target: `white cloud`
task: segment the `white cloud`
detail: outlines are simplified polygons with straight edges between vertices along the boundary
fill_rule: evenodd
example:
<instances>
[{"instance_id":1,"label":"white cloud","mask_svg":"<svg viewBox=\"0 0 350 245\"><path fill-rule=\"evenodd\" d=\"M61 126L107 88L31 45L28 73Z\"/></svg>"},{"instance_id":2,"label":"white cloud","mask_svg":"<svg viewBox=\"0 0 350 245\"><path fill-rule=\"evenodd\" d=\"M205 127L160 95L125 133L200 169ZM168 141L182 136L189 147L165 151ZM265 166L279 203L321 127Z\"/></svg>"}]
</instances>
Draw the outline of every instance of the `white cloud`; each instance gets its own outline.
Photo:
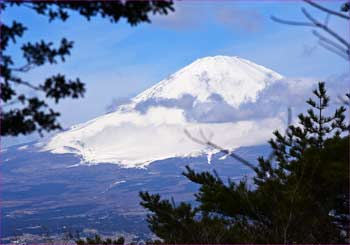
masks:
<instances>
[{"instance_id":1,"label":"white cloud","mask_svg":"<svg viewBox=\"0 0 350 245\"><path fill-rule=\"evenodd\" d=\"M255 100L241 99L239 105L231 104L224 98L223 94L228 93L233 99L237 94L241 96L244 91L236 83L222 92L215 92L205 85L206 91L211 93L203 100L197 100L198 86L190 86L197 83L196 74L199 62L195 67L190 65L177 74L183 74L180 76L174 75L134 98L131 103L120 107L117 111L76 126L70 130L54 136L44 148L55 153L78 153L88 164L107 163L115 163L125 167L143 167L154 161L173 157L197 155L205 153L211 154L212 150L189 139L184 133L185 128L200 137L198 130L213 134L212 141L225 148L231 149L243 146L249 146L266 143L275 129L284 130L286 126L287 108L292 106L294 114L294 121L296 121L296 113L305 112L307 98L312 96L312 91L317 85L317 79L311 78L284 78L267 83L258 91ZM344 83L348 82L346 75L340 77L330 78L326 85L332 98L343 93ZM185 80L189 88L188 95L184 97L174 96L163 97L159 95L168 88L176 85L183 88ZM215 59L214 69L210 66L204 66L206 71L211 72L222 79L221 75L216 73L221 62L226 62L226 58ZM257 79L249 69L243 73L255 77L255 83L261 83L261 79ZM145 106L141 109L136 106L142 102ZM238 74L233 74L229 79L236 79ZM190 74L184 80L181 76L186 73ZM210 63L210 59L205 59L205 64ZM233 67L237 72L237 63ZM247 83L247 77L241 81ZM233 57L227 59L238 59Z\"/></svg>"},{"instance_id":2,"label":"white cloud","mask_svg":"<svg viewBox=\"0 0 350 245\"><path fill-rule=\"evenodd\" d=\"M281 120L277 118L265 118L261 120L253 121L243 121L223 123L193 123L187 122L181 110L168 108L152 108L145 115L137 112L122 112L103 116L102 120L95 120L83 125L79 125L76 130L72 130L59 134L53 138L45 148L47 150L53 150L54 153L61 153L78 152L86 162L90 164L99 163L117 163L124 167L142 167L147 165L154 160L159 160L179 156L190 156L202 154L210 150L204 146L196 143L191 140L184 134L184 130L187 129L195 134L199 128L206 132L214 132L213 140L224 147L232 149L241 146L254 145L264 143L268 138L272 136L272 131L277 128L281 128L283 124Z\"/></svg>"}]
</instances>

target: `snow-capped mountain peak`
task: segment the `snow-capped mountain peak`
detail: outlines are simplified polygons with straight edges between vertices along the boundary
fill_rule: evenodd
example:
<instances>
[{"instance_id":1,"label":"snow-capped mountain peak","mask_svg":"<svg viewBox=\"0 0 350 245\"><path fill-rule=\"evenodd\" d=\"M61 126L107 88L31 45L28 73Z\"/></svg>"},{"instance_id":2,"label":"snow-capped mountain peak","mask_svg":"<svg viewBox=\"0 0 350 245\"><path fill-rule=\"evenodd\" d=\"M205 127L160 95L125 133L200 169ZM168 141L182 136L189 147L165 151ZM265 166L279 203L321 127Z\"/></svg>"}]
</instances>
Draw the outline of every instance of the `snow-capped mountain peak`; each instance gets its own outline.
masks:
<instances>
[{"instance_id":1,"label":"snow-capped mountain peak","mask_svg":"<svg viewBox=\"0 0 350 245\"><path fill-rule=\"evenodd\" d=\"M235 56L214 56L199 59L175 73L168 78L163 80L152 87L141 93L134 98L133 102L137 104L152 99L156 100L167 99L178 99L187 94L193 96L198 102L205 102L214 95L219 95L228 104L237 108L242 103L249 101L255 102L258 92L273 82L283 78L280 74L242 58Z\"/></svg>"},{"instance_id":2,"label":"snow-capped mountain peak","mask_svg":"<svg viewBox=\"0 0 350 245\"><path fill-rule=\"evenodd\" d=\"M70 130L58 134L50 139L43 149L56 153L72 153L80 155L83 161L90 164L105 163L114 163L124 167L143 167L154 161L175 157L193 156L207 153L212 154L213 150L192 141L184 133L184 128L195 133L200 129L207 132L213 132L215 142L229 149L263 143L271 136L271 132L277 128L281 128L283 124L280 118L263 115L258 122L253 120L251 107L244 110L240 107L247 105L255 107L259 103L255 103L262 91L282 78L278 73L239 57L216 56L199 59L165 79L133 98L130 103L121 106L115 111L74 127Z\"/></svg>"}]
</instances>

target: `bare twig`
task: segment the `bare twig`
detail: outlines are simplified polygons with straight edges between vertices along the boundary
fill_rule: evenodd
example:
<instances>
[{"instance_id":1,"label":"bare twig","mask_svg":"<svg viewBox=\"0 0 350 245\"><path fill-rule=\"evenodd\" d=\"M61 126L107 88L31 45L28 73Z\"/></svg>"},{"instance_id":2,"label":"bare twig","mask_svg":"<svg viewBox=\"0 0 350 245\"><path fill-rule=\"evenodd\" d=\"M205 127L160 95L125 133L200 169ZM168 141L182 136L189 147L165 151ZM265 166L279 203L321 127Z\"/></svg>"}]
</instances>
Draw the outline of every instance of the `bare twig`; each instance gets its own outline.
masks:
<instances>
[{"instance_id":1,"label":"bare twig","mask_svg":"<svg viewBox=\"0 0 350 245\"><path fill-rule=\"evenodd\" d=\"M345 53L347 52L347 50L335 42L325 37L318 32L314 30L312 31L313 35L314 35L321 41L325 42L342 52Z\"/></svg>"},{"instance_id":2,"label":"bare twig","mask_svg":"<svg viewBox=\"0 0 350 245\"><path fill-rule=\"evenodd\" d=\"M323 24L318 21L307 12L305 8L302 8L302 11L306 18L310 20L315 26L322 29L338 40L341 43L346 46L349 51L350 48L350 43L348 42L335 32L328 27L328 26Z\"/></svg>"},{"instance_id":3,"label":"bare twig","mask_svg":"<svg viewBox=\"0 0 350 245\"><path fill-rule=\"evenodd\" d=\"M291 126L292 120L292 109L289 105L288 110L287 125L286 134L288 132L289 128L290 124Z\"/></svg>"},{"instance_id":4,"label":"bare twig","mask_svg":"<svg viewBox=\"0 0 350 245\"><path fill-rule=\"evenodd\" d=\"M30 83L26 81L14 79L10 79L7 81L10 81L17 84L23 85L35 90L43 90L40 87L33 85Z\"/></svg>"},{"instance_id":5,"label":"bare twig","mask_svg":"<svg viewBox=\"0 0 350 245\"><path fill-rule=\"evenodd\" d=\"M287 135L289 130L289 126L291 125L292 121L292 110L290 106L288 107L287 122L287 126L285 131L285 135ZM275 155L275 153L273 150L268 157L268 159L267 157L268 161L271 161Z\"/></svg>"},{"instance_id":6,"label":"bare twig","mask_svg":"<svg viewBox=\"0 0 350 245\"><path fill-rule=\"evenodd\" d=\"M304 2L308 3L308 4L325 12L331 15L333 15L343 18L347 20L350 20L350 16L348 16L339 12L332 10L320 5L309 0L304 0Z\"/></svg>"},{"instance_id":7,"label":"bare twig","mask_svg":"<svg viewBox=\"0 0 350 245\"><path fill-rule=\"evenodd\" d=\"M345 105L346 106L350 106L350 94L346 94L345 98L339 95L338 96L339 101L340 99L341 104Z\"/></svg>"},{"instance_id":8,"label":"bare twig","mask_svg":"<svg viewBox=\"0 0 350 245\"><path fill-rule=\"evenodd\" d=\"M12 101L1 105L2 108L8 107L12 105L16 104L20 102L20 100L16 99L17 100L12 100ZM0 109L1 111L1 107Z\"/></svg>"},{"instance_id":9,"label":"bare twig","mask_svg":"<svg viewBox=\"0 0 350 245\"><path fill-rule=\"evenodd\" d=\"M330 51L339 56L342 58L343 58L348 61L350 61L350 56L347 56L343 53L337 49L333 46L329 45L328 43L321 40L319 41L319 45L326 49L326 50Z\"/></svg>"},{"instance_id":10,"label":"bare twig","mask_svg":"<svg viewBox=\"0 0 350 245\"><path fill-rule=\"evenodd\" d=\"M277 17L273 16L271 16L271 19L276 22L283 24L299 26L308 26L315 27L315 25L311 23L308 22L294 21L287 20L281 19Z\"/></svg>"},{"instance_id":11,"label":"bare twig","mask_svg":"<svg viewBox=\"0 0 350 245\"><path fill-rule=\"evenodd\" d=\"M34 65L29 63L27 64L17 68L11 68L11 70L18 72L27 72L34 68Z\"/></svg>"},{"instance_id":12,"label":"bare twig","mask_svg":"<svg viewBox=\"0 0 350 245\"><path fill-rule=\"evenodd\" d=\"M303 1L315 8L320 10L327 14L323 24L315 18L304 8L300 9L308 21L302 21L286 20L272 16L271 17L272 20L279 23L284 24L298 26L305 26L314 28L318 28L322 30L334 38L338 43L329 39L314 31L313 34L319 38L319 44L324 48L332 52L349 61L350 61L350 43L347 39L343 37L333 30L328 25L330 16L336 16L344 19L349 22L350 16L341 13L327 8L320 5L310 0L305 0Z\"/></svg>"},{"instance_id":13,"label":"bare twig","mask_svg":"<svg viewBox=\"0 0 350 245\"><path fill-rule=\"evenodd\" d=\"M202 139L197 138L192 135L191 134L186 128L184 131L187 136L188 137L193 141L199 144L208 146L218 150L223 153L231 157L240 162L244 165L254 170L256 169L256 167L248 161L236 154L214 143L207 139L202 130L200 130L200 134L202 138Z\"/></svg>"},{"instance_id":14,"label":"bare twig","mask_svg":"<svg viewBox=\"0 0 350 245\"><path fill-rule=\"evenodd\" d=\"M330 18L330 14L327 14L324 22L324 25L328 25Z\"/></svg>"}]
</instances>

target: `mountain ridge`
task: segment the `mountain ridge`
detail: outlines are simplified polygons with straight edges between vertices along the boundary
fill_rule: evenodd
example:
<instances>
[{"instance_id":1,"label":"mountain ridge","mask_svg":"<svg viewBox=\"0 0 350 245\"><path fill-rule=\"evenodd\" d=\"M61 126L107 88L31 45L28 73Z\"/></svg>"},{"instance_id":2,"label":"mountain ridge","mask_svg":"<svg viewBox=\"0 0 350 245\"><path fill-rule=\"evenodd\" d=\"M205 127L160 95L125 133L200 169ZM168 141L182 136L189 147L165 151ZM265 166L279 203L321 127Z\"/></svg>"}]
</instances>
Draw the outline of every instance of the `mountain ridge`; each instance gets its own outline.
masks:
<instances>
[{"instance_id":1,"label":"mountain ridge","mask_svg":"<svg viewBox=\"0 0 350 245\"><path fill-rule=\"evenodd\" d=\"M270 136L272 131L283 124L280 118L272 117L266 117L256 122L244 117L233 120L224 117L231 114L240 114L240 105L254 104L262 91L284 77L277 73L264 67L238 57L215 56L198 59L192 63L133 98L130 103L119 107L116 111L102 116L76 126L67 131L58 134L49 139L43 150L49 151L60 154L65 153L74 153L82 156L82 161L88 164L109 163L114 163L124 167L144 167L155 161L175 157L197 156L204 154L211 154L215 151L192 141L183 133L186 128L198 133L198 129L213 133L215 141L223 147L230 149L264 143ZM234 131L234 135L226 134Z\"/></svg>"},{"instance_id":2,"label":"mountain ridge","mask_svg":"<svg viewBox=\"0 0 350 245\"><path fill-rule=\"evenodd\" d=\"M242 85L244 84L233 83L237 80L244 80L245 84L244 85L249 89L245 89L243 94L248 95L248 99L256 99L256 94L263 88L262 85L267 85L274 80L279 80L283 78L283 76L269 69L245 59L240 58L237 56L210 56L208 57L200 58L171 75L150 88L139 94L132 99L132 103L139 103L151 97L166 98L177 98L186 91L193 94L201 101L205 101L209 96L210 92L219 94L231 105L237 108L244 98L238 98L239 100L232 98L234 96L240 96L236 94L230 94L231 91L225 91L225 84L232 86ZM209 87L205 88L200 86L200 83L204 83ZM170 91L173 87L177 90L175 94ZM225 79L225 73L228 73L230 79ZM265 83L258 86L251 86L259 84L256 81ZM203 76L198 78L198 81L192 78L196 76ZM188 83L191 84L195 83L197 84L187 87ZM183 87L177 87L180 81ZM255 70L256 74L249 73ZM213 77L213 75L218 75L218 77ZM247 94L249 91L253 94ZM199 88L199 92L195 90ZM236 74L231 74L232 71Z\"/></svg>"}]
</instances>

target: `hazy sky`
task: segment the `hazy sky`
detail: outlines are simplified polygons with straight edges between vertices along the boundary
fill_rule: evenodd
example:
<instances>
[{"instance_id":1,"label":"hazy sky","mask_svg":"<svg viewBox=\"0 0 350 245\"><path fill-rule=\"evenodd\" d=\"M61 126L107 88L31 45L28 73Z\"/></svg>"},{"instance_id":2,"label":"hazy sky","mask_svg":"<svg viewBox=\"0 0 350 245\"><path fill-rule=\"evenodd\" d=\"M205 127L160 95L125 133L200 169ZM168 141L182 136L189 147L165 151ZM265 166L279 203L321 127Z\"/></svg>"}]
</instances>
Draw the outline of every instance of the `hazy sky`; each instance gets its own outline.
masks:
<instances>
[{"instance_id":1,"label":"hazy sky","mask_svg":"<svg viewBox=\"0 0 350 245\"><path fill-rule=\"evenodd\" d=\"M270 15L299 20L304 18L300 10L304 6L321 19L326 17L304 3L296 1L259 1L184 1L175 3L175 12L165 17L153 16L151 24L143 24L131 28L124 20L114 25L102 18L95 18L88 23L83 17L73 14L67 22L56 21L49 23L47 18L35 14L30 9L17 7L9 8L2 14L2 21L8 22L14 19L25 23L28 27L23 39L8 51L21 62L19 48L22 43L27 41L50 40L57 44L62 37L74 41L74 48L70 57L62 64L38 68L24 75L30 82L41 81L51 74L61 73L73 78L78 77L86 83L87 92L84 98L79 100L66 100L53 107L61 112L60 122L65 127L91 119L106 112L106 108L113 100L133 96L187 65L198 58L216 55L233 55L242 57L269 68L287 77L306 77L324 80L331 76L343 75L349 69L349 65L342 59L317 45L317 41L309 28L280 25L270 20ZM349 36L349 29L344 28L345 24L331 17L330 23L335 29ZM338 10L342 2L324 3L322 4ZM23 139L18 137L17 142Z\"/></svg>"}]
</instances>

